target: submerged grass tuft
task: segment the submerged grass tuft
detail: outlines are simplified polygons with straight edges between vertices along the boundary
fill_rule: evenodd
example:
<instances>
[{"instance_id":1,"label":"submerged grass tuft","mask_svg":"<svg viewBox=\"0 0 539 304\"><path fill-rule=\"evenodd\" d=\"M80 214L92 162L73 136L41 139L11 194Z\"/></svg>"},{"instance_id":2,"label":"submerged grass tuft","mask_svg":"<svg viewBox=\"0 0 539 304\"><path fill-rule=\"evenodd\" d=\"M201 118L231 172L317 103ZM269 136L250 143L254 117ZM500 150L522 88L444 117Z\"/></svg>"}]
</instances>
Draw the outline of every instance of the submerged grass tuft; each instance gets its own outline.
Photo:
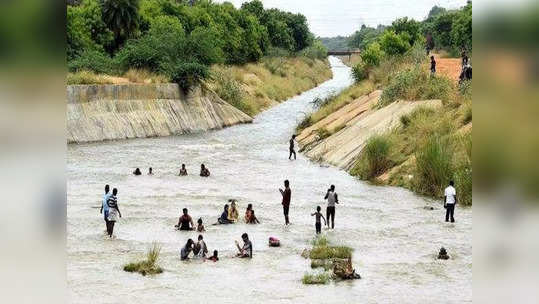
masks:
<instances>
[{"instance_id":1,"label":"submerged grass tuft","mask_svg":"<svg viewBox=\"0 0 539 304\"><path fill-rule=\"evenodd\" d=\"M342 258L346 258L351 257L352 253L352 249L350 247L342 246L319 246L313 248L310 253L310 259L323 259Z\"/></svg>"},{"instance_id":2,"label":"submerged grass tuft","mask_svg":"<svg viewBox=\"0 0 539 304\"><path fill-rule=\"evenodd\" d=\"M158 260L160 255L161 247L160 245L154 242L151 247L148 251L146 255L146 260L137 262L132 262L124 265L124 271L129 272L137 272L143 275L143 276L148 275L158 274L163 272L163 269L156 264Z\"/></svg>"},{"instance_id":3,"label":"submerged grass tuft","mask_svg":"<svg viewBox=\"0 0 539 304\"><path fill-rule=\"evenodd\" d=\"M303 284L328 284L331 278L331 275L325 272L317 274L307 273L303 276L302 280Z\"/></svg>"}]
</instances>

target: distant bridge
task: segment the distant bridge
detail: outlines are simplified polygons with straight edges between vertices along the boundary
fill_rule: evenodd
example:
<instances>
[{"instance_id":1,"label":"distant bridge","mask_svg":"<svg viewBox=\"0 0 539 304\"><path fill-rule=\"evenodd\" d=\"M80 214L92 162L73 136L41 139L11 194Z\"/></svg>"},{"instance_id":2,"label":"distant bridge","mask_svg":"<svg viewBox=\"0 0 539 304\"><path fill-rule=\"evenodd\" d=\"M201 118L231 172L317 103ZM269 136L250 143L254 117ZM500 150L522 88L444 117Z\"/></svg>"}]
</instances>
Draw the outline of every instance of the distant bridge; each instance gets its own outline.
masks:
<instances>
[{"instance_id":1,"label":"distant bridge","mask_svg":"<svg viewBox=\"0 0 539 304\"><path fill-rule=\"evenodd\" d=\"M339 56L348 56L350 60L352 54L360 54L360 51L358 50L330 50L329 52L328 50L328 55Z\"/></svg>"}]
</instances>

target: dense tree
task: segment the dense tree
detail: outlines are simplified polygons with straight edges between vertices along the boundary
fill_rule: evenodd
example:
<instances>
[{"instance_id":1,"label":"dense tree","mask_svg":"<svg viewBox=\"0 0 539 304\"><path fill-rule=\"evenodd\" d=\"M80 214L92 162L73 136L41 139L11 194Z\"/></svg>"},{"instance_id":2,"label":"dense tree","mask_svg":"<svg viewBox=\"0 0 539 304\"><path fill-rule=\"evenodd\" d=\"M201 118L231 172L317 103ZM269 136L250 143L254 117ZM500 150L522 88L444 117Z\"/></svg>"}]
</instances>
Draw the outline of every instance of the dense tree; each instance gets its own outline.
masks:
<instances>
[{"instance_id":1,"label":"dense tree","mask_svg":"<svg viewBox=\"0 0 539 304\"><path fill-rule=\"evenodd\" d=\"M402 32L398 36L393 30L386 30L380 38L380 44L382 51L388 55L397 55L404 54L410 47L408 40L408 36L405 35L406 32Z\"/></svg>"},{"instance_id":2,"label":"dense tree","mask_svg":"<svg viewBox=\"0 0 539 304\"><path fill-rule=\"evenodd\" d=\"M428 15L427 19L431 19L441 14L443 14L447 12L448 11L444 8L436 5L432 7L428 14Z\"/></svg>"},{"instance_id":3,"label":"dense tree","mask_svg":"<svg viewBox=\"0 0 539 304\"><path fill-rule=\"evenodd\" d=\"M119 47L126 39L134 37L135 34L138 28L139 20L138 10L139 0L102 0L102 9L103 19L110 29L113 31L115 40L115 48Z\"/></svg>"},{"instance_id":4,"label":"dense tree","mask_svg":"<svg viewBox=\"0 0 539 304\"><path fill-rule=\"evenodd\" d=\"M452 46L456 49L461 49L472 50L472 5L470 1L467 6L463 10L459 12L457 16L454 20L451 32Z\"/></svg>"},{"instance_id":5,"label":"dense tree","mask_svg":"<svg viewBox=\"0 0 539 304\"><path fill-rule=\"evenodd\" d=\"M398 35L400 35L403 39L404 37L411 46L421 37L420 26L419 22L412 19L408 19L407 17L403 17L395 20L389 28L390 31L394 31Z\"/></svg>"},{"instance_id":6,"label":"dense tree","mask_svg":"<svg viewBox=\"0 0 539 304\"><path fill-rule=\"evenodd\" d=\"M356 49L365 49L366 46L375 41L378 36L384 31L385 27L380 25L376 28L369 27L362 25L359 31L357 31L351 36L348 44L350 48Z\"/></svg>"}]
</instances>

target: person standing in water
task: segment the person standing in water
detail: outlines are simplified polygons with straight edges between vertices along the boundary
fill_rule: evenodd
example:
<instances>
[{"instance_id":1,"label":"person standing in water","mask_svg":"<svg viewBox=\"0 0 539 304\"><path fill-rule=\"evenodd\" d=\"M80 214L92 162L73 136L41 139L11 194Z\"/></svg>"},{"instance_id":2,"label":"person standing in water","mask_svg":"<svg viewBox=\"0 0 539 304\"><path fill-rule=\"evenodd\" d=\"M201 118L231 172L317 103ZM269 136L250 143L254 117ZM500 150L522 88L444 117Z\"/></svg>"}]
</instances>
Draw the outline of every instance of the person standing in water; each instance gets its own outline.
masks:
<instances>
[{"instance_id":1,"label":"person standing in water","mask_svg":"<svg viewBox=\"0 0 539 304\"><path fill-rule=\"evenodd\" d=\"M289 142L289 160L291 160L292 155L294 156L294 160L296 160L296 153L294 147L294 141L296 137L295 133L291 138Z\"/></svg>"},{"instance_id":2,"label":"person standing in water","mask_svg":"<svg viewBox=\"0 0 539 304\"><path fill-rule=\"evenodd\" d=\"M285 189L279 189L280 192L282 196L282 201L283 211L285 219L285 225L289 225L290 224L289 219L289 208L291 200L291 190L289 186L289 181L285 179L284 183Z\"/></svg>"},{"instance_id":3,"label":"person standing in water","mask_svg":"<svg viewBox=\"0 0 539 304\"><path fill-rule=\"evenodd\" d=\"M180 216L178 223L175 227L176 227L180 230L185 231L192 230L194 229L194 225L193 221L191 217L188 213L188 209L187 208L183 208L183 214L184 215Z\"/></svg>"},{"instance_id":4,"label":"person standing in water","mask_svg":"<svg viewBox=\"0 0 539 304\"><path fill-rule=\"evenodd\" d=\"M133 174L137 176L142 174L139 168L136 168L133 172Z\"/></svg>"},{"instance_id":5,"label":"person standing in water","mask_svg":"<svg viewBox=\"0 0 539 304\"><path fill-rule=\"evenodd\" d=\"M331 184L330 189L328 189L324 199L328 199L328 203L326 211L327 224L328 228L331 221L331 226L332 230L334 228L335 210L335 204L338 204L338 197L335 191L335 186Z\"/></svg>"},{"instance_id":6,"label":"person standing in water","mask_svg":"<svg viewBox=\"0 0 539 304\"><path fill-rule=\"evenodd\" d=\"M447 223L450 219L452 223L455 222L454 217L454 212L455 206L457 202L456 191L454 187L454 182L451 180L448 187L444 189L444 206L446 210L446 215L445 220Z\"/></svg>"},{"instance_id":7,"label":"person standing in water","mask_svg":"<svg viewBox=\"0 0 539 304\"><path fill-rule=\"evenodd\" d=\"M112 192L112 195L108 198L107 202L109 210L108 213L108 228L107 230L109 235L112 239L115 222L118 220L118 215L121 219L122 216L117 203L117 195L118 191L115 187Z\"/></svg>"},{"instance_id":8,"label":"person standing in water","mask_svg":"<svg viewBox=\"0 0 539 304\"><path fill-rule=\"evenodd\" d=\"M204 164L201 164L201 167L200 176L205 177L209 177L210 175L210 171L206 168Z\"/></svg>"},{"instance_id":9,"label":"person standing in water","mask_svg":"<svg viewBox=\"0 0 539 304\"><path fill-rule=\"evenodd\" d=\"M179 176L187 176L188 174L186 169L185 164L182 164L181 169L179 173Z\"/></svg>"},{"instance_id":10,"label":"person standing in water","mask_svg":"<svg viewBox=\"0 0 539 304\"><path fill-rule=\"evenodd\" d=\"M108 198L109 198L111 194L108 192L110 192L110 188L108 184L106 185L105 186L105 193L103 197L102 205L100 209L100 214L104 214L104 219L106 226L107 232L108 234L108 216L109 210L107 202L108 202Z\"/></svg>"},{"instance_id":11,"label":"person standing in water","mask_svg":"<svg viewBox=\"0 0 539 304\"><path fill-rule=\"evenodd\" d=\"M152 167L149 167L148 175L153 175L153 172Z\"/></svg>"},{"instance_id":12,"label":"person standing in water","mask_svg":"<svg viewBox=\"0 0 539 304\"><path fill-rule=\"evenodd\" d=\"M316 216L315 222L315 226L316 234L320 234L321 232L321 223L320 218L324 219L325 226L327 224L326 219L325 219L320 211L321 211L321 207L319 206L317 206L316 212L311 214L311 216Z\"/></svg>"}]
</instances>

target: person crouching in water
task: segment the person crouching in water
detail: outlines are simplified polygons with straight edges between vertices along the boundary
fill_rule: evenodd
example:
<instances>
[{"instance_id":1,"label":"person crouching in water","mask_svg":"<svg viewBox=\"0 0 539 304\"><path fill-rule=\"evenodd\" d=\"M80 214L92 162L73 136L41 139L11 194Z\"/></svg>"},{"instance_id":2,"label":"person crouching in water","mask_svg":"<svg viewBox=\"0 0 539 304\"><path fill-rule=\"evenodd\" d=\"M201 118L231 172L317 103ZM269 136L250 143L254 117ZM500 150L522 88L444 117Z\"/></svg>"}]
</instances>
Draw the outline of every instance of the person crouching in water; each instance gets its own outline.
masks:
<instances>
[{"instance_id":1,"label":"person crouching in water","mask_svg":"<svg viewBox=\"0 0 539 304\"><path fill-rule=\"evenodd\" d=\"M209 177L210 175L210 171L206 168L204 164L201 164L201 167L200 176L205 177Z\"/></svg>"},{"instance_id":2,"label":"person crouching in water","mask_svg":"<svg viewBox=\"0 0 539 304\"><path fill-rule=\"evenodd\" d=\"M219 260L218 256L218 252L219 251L215 250L214 249L213 254L211 257L205 259L208 260L215 262Z\"/></svg>"},{"instance_id":3,"label":"person crouching in water","mask_svg":"<svg viewBox=\"0 0 539 304\"><path fill-rule=\"evenodd\" d=\"M193 254L197 257L201 258L205 258L208 252L206 244L203 239L203 236L201 235L198 236L198 241L195 245L193 249Z\"/></svg>"},{"instance_id":4,"label":"person crouching in water","mask_svg":"<svg viewBox=\"0 0 539 304\"><path fill-rule=\"evenodd\" d=\"M195 242L191 239L188 239L188 240L185 246L181 249L180 253L181 257L181 260L187 260L190 252L193 251L194 243Z\"/></svg>"},{"instance_id":5,"label":"person crouching in water","mask_svg":"<svg viewBox=\"0 0 539 304\"><path fill-rule=\"evenodd\" d=\"M229 207L228 204L225 204L223 213L221 215L218 219L218 223L221 224L231 224L230 219L229 221L228 216L229 210L228 212Z\"/></svg>"},{"instance_id":6,"label":"person crouching in water","mask_svg":"<svg viewBox=\"0 0 539 304\"><path fill-rule=\"evenodd\" d=\"M205 228L203 224L202 218L199 218L197 222L197 232L205 232Z\"/></svg>"},{"instance_id":7,"label":"person crouching in water","mask_svg":"<svg viewBox=\"0 0 539 304\"><path fill-rule=\"evenodd\" d=\"M188 174L186 169L185 164L182 164L179 174L179 176L187 176Z\"/></svg>"},{"instance_id":8,"label":"person crouching in water","mask_svg":"<svg viewBox=\"0 0 539 304\"><path fill-rule=\"evenodd\" d=\"M235 256L242 258L252 258L252 244L248 237L247 233L243 233L242 235L242 239L244 243L242 248L241 246L240 248L238 241L235 241L235 243L239 251L239 253Z\"/></svg>"},{"instance_id":9,"label":"person crouching in water","mask_svg":"<svg viewBox=\"0 0 539 304\"><path fill-rule=\"evenodd\" d=\"M188 209L187 208L183 208L183 214L179 219L178 224L174 227L176 227L180 230L186 231L195 229L194 228L194 224L193 221L191 217L188 213Z\"/></svg>"},{"instance_id":10,"label":"person crouching in water","mask_svg":"<svg viewBox=\"0 0 539 304\"><path fill-rule=\"evenodd\" d=\"M316 216L315 224L316 234L320 234L321 232L321 223L320 218L324 219L324 223L326 226L326 219L325 219L320 211L321 211L321 207L319 206L317 206L316 212L311 214L311 216Z\"/></svg>"},{"instance_id":11,"label":"person crouching in water","mask_svg":"<svg viewBox=\"0 0 539 304\"><path fill-rule=\"evenodd\" d=\"M239 217L239 213L236 207L236 201L232 199L228 201L231 202L230 209L229 207L228 214L228 220L233 223L236 222Z\"/></svg>"},{"instance_id":12,"label":"person crouching in water","mask_svg":"<svg viewBox=\"0 0 539 304\"><path fill-rule=\"evenodd\" d=\"M138 176L142 174L139 168L136 168L133 172L134 175Z\"/></svg>"},{"instance_id":13,"label":"person crouching in water","mask_svg":"<svg viewBox=\"0 0 539 304\"><path fill-rule=\"evenodd\" d=\"M119 215L120 219L122 216L117 203L117 195L118 191L115 187L112 192L112 194L108 199L107 204L109 209L108 213L108 217L107 230L108 234L112 239L114 227Z\"/></svg>"}]
</instances>

